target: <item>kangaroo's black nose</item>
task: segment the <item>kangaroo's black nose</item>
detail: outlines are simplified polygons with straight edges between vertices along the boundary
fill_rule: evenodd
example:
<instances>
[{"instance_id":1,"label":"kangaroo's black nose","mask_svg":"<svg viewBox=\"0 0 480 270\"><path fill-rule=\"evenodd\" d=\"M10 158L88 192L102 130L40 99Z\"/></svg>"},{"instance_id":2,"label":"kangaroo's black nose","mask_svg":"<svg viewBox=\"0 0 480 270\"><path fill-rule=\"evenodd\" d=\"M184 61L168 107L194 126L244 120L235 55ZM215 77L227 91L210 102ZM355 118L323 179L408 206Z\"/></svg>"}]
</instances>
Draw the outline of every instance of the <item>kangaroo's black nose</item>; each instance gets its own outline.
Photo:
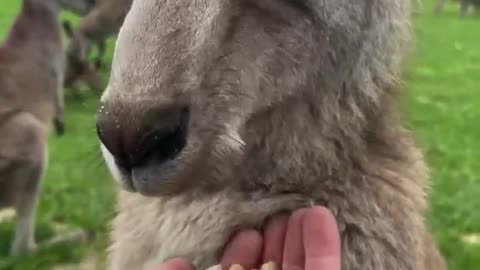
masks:
<instances>
[{"instance_id":1,"label":"kangaroo's black nose","mask_svg":"<svg viewBox=\"0 0 480 270\"><path fill-rule=\"evenodd\" d=\"M157 165L176 158L185 146L187 138L187 129L189 117L189 108L180 106L157 109L143 109L136 106L130 106L123 104L104 104L99 111L97 122L97 130L98 136L103 144L109 151L114 156L116 164L123 169L130 172L135 167L142 166L151 161L155 161Z\"/></svg>"}]
</instances>

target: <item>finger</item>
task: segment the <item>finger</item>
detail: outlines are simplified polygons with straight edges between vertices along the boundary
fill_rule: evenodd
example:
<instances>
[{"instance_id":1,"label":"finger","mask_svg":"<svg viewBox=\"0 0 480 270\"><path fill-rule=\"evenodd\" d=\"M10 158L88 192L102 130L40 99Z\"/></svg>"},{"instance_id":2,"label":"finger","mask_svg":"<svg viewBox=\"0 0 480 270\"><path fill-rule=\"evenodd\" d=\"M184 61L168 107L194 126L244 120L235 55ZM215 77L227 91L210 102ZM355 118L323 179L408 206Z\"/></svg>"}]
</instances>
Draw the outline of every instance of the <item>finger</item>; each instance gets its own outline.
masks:
<instances>
[{"instance_id":1,"label":"finger","mask_svg":"<svg viewBox=\"0 0 480 270\"><path fill-rule=\"evenodd\" d=\"M180 258L176 258L167 261L156 267L152 267L148 269L155 270L194 270L193 266L192 266L185 260Z\"/></svg>"},{"instance_id":2,"label":"finger","mask_svg":"<svg viewBox=\"0 0 480 270\"><path fill-rule=\"evenodd\" d=\"M288 223L284 248L282 270L303 270L305 260L304 259L304 252L302 234L302 227L303 217L307 209L301 209L294 212L290 218Z\"/></svg>"},{"instance_id":3,"label":"finger","mask_svg":"<svg viewBox=\"0 0 480 270\"><path fill-rule=\"evenodd\" d=\"M335 270L340 270L340 239L336 221L334 217L329 210L323 207L317 207L310 209L304 214L303 221L303 235L305 251L305 270L316 270L320 269Z\"/></svg>"},{"instance_id":4,"label":"finger","mask_svg":"<svg viewBox=\"0 0 480 270\"><path fill-rule=\"evenodd\" d=\"M289 217L286 215L281 215L273 218L268 222L264 230L264 244L263 263L274 262L280 265L282 263L283 255L283 250L287 228L288 220Z\"/></svg>"},{"instance_id":5,"label":"finger","mask_svg":"<svg viewBox=\"0 0 480 270\"><path fill-rule=\"evenodd\" d=\"M228 269L231 265L236 264L242 265L246 269L252 269L256 267L258 263L261 258L262 246L263 245L262 236L257 231L251 230L239 232L227 246L224 252L223 256L221 260L221 264L223 269Z\"/></svg>"}]
</instances>

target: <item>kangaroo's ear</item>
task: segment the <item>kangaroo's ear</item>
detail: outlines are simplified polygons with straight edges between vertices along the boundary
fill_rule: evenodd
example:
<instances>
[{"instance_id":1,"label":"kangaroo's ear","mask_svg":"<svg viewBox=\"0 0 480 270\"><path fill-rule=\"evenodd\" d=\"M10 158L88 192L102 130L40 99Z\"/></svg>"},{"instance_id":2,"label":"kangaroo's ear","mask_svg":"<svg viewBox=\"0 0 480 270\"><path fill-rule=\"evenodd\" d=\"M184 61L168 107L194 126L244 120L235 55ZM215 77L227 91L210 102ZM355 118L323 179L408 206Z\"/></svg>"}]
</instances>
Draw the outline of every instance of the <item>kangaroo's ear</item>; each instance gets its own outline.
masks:
<instances>
[{"instance_id":1,"label":"kangaroo's ear","mask_svg":"<svg viewBox=\"0 0 480 270\"><path fill-rule=\"evenodd\" d=\"M66 34L69 38L72 38L73 34L73 28L71 23L70 22L70 21L65 20L63 21L62 22L62 26Z\"/></svg>"}]
</instances>

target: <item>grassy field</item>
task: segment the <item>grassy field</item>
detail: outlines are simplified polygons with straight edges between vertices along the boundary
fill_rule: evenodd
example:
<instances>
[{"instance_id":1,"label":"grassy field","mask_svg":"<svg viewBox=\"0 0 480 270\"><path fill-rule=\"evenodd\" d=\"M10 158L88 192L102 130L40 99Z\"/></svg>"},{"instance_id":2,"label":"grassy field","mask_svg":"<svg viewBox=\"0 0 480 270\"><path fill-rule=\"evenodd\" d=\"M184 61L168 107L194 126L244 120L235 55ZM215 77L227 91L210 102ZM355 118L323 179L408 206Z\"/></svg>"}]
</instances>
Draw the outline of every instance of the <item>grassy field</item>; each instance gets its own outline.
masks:
<instances>
[{"instance_id":1,"label":"grassy field","mask_svg":"<svg viewBox=\"0 0 480 270\"><path fill-rule=\"evenodd\" d=\"M417 137L425 152L432 171L433 182L429 222L449 263L451 270L480 270L480 150L480 77L480 18L458 19L458 8L450 3L440 17L432 15L433 1L427 0L423 14L416 17L417 49L413 64L409 69L406 83L407 87L405 109L409 127L416 131ZM84 102L76 102L67 92L66 137L58 138L52 135L50 142L50 164L43 187L38 218L37 233L39 240L46 239L52 235L59 224L87 228L96 232L94 239L82 245L67 244L43 250L32 256L13 258L7 256L13 230L13 221L8 221L0 224L0 270L9 269L27 270L64 269L65 264L84 264L86 269L96 269L89 264L96 261L101 269L108 238L109 223L114 213L114 202L113 185L103 164L98 150L94 127L94 114L96 110L98 96L86 94ZM0 0L0 38L3 38L18 9L20 0ZM73 18L66 13L64 17Z\"/></svg>"}]
</instances>

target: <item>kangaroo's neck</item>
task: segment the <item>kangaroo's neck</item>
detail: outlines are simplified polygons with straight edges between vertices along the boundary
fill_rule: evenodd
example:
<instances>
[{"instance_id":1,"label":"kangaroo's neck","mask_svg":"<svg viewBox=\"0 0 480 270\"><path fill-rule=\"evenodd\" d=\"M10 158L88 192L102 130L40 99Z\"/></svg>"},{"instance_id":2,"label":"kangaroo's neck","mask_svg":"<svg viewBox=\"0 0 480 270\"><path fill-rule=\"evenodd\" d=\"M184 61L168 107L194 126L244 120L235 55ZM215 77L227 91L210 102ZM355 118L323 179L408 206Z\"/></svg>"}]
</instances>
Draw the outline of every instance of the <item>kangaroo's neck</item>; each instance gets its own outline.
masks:
<instances>
[{"instance_id":1,"label":"kangaroo's neck","mask_svg":"<svg viewBox=\"0 0 480 270\"><path fill-rule=\"evenodd\" d=\"M58 24L58 19L59 9L58 5L55 1L37 0L23 0L22 8L7 38L7 44L17 47L27 46L56 47L60 44L61 46L61 39L60 28Z\"/></svg>"}]
</instances>

